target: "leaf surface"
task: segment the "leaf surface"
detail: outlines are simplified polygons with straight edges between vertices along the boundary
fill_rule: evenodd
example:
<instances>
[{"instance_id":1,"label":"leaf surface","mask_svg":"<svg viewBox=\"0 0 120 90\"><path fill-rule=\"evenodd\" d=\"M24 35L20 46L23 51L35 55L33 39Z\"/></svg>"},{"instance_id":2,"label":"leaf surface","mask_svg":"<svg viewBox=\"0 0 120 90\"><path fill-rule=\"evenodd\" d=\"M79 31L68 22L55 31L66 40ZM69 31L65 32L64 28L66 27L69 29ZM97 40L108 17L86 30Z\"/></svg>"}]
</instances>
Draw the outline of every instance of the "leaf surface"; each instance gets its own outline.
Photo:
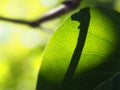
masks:
<instances>
[{"instance_id":1,"label":"leaf surface","mask_svg":"<svg viewBox=\"0 0 120 90\"><path fill-rule=\"evenodd\" d=\"M37 90L59 90L57 89L64 90L93 90L96 86L97 85L113 75L114 74L120 71L120 55L119 57L120 49L119 45L120 43L120 36L119 38L120 32L120 24L119 26L120 20L120 14L114 11L109 9L101 8L93 7L95 8L86 8L81 10L73 15L67 19L65 21L58 29L53 35L48 44L44 53L42 60L42 64L40 68L37 85Z\"/></svg>"}]
</instances>

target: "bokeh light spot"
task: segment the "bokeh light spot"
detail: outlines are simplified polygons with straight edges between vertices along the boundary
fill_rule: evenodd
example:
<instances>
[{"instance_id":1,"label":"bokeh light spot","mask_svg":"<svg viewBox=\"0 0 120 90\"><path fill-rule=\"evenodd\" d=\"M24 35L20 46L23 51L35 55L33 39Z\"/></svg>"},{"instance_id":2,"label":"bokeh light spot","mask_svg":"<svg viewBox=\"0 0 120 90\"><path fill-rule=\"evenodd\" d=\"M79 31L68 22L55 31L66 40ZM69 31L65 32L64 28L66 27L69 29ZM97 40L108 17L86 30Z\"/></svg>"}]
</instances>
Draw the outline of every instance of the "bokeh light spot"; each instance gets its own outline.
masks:
<instances>
[{"instance_id":1,"label":"bokeh light spot","mask_svg":"<svg viewBox=\"0 0 120 90\"><path fill-rule=\"evenodd\" d=\"M24 31L22 35L21 36L20 40L23 46L27 48L33 48L39 45L41 41L40 37L41 39L41 37L39 32L37 31L30 30L28 31Z\"/></svg>"},{"instance_id":2,"label":"bokeh light spot","mask_svg":"<svg viewBox=\"0 0 120 90\"><path fill-rule=\"evenodd\" d=\"M43 6L47 7L51 7L55 6L58 2L58 0L40 0L40 2Z\"/></svg>"},{"instance_id":3,"label":"bokeh light spot","mask_svg":"<svg viewBox=\"0 0 120 90\"><path fill-rule=\"evenodd\" d=\"M9 68L7 64L3 62L4 63L0 62L0 83L4 82L9 72Z\"/></svg>"},{"instance_id":4,"label":"bokeh light spot","mask_svg":"<svg viewBox=\"0 0 120 90\"><path fill-rule=\"evenodd\" d=\"M5 25L1 25L0 28L0 43L5 43L9 41L10 41L10 37L12 36L12 32L9 28L11 27L6 27Z\"/></svg>"}]
</instances>

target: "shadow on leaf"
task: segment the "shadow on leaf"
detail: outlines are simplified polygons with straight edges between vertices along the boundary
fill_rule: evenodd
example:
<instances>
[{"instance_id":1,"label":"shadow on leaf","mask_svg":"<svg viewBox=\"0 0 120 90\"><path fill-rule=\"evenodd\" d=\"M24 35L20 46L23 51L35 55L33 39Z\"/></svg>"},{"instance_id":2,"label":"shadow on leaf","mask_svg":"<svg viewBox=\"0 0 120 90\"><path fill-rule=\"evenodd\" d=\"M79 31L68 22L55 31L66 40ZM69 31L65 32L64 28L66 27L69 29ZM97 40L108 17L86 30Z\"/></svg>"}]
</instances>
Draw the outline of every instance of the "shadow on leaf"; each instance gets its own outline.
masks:
<instances>
[{"instance_id":1,"label":"shadow on leaf","mask_svg":"<svg viewBox=\"0 0 120 90\"><path fill-rule=\"evenodd\" d=\"M77 28L80 30L79 33L78 39L75 50L74 49L73 55L71 59L71 60L70 64L66 73L63 81L62 86L63 87L62 90L65 89L65 90L69 90L73 89L69 86L71 86L73 81L72 80L78 64L82 53L81 53L84 47L85 42L87 35L89 25L90 19L90 9L88 8L80 10L77 14L76 12L73 16L72 14L72 18L71 16L72 20L75 20L79 22L80 24L81 25Z\"/></svg>"}]
</instances>

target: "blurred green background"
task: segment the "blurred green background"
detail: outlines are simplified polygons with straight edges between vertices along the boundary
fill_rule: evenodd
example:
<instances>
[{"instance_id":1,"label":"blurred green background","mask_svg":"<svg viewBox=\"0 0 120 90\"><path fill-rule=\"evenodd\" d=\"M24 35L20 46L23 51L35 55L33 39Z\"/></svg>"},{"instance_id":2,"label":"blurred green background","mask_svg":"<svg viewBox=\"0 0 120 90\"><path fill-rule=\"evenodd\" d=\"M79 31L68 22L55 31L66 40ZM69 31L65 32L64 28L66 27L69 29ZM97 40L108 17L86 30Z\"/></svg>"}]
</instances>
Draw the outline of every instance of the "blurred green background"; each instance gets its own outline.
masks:
<instances>
[{"instance_id":1,"label":"blurred green background","mask_svg":"<svg viewBox=\"0 0 120 90\"><path fill-rule=\"evenodd\" d=\"M62 22L67 15L65 15L65 16L57 18L42 24L42 28L38 27L39 28L33 28L23 24L18 24L10 22L0 20L0 90L35 90L37 78L38 71L41 64L41 57L47 43L52 34L56 29ZM31 21L36 19L43 15L44 13L53 8L59 5L63 0L0 0L0 16L13 19L18 19L22 20ZM100 6L109 7L114 9L120 12L120 0L83 0L81 7L92 6Z\"/></svg>"}]
</instances>

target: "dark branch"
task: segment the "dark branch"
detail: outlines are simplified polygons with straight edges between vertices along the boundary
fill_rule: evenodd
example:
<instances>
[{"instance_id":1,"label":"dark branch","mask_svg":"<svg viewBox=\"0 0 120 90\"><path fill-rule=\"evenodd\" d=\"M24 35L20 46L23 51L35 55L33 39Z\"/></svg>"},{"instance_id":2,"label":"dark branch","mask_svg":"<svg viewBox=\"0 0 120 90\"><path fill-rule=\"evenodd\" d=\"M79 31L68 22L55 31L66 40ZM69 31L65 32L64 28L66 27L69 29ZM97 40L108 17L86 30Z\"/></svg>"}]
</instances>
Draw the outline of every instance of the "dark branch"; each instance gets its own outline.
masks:
<instances>
[{"instance_id":1,"label":"dark branch","mask_svg":"<svg viewBox=\"0 0 120 90\"><path fill-rule=\"evenodd\" d=\"M63 14L72 10L78 7L81 1L82 0L67 0L63 2L62 5L59 6L52 10L51 10L45 14L44 13L43 17L41 17L36 20L32 22L25 21L12 19L1 17L0 16L0 20L9 21L11 22L24 24L28 25L32 27L39 27L39 23L40 24L44 22L57 17L63 15Z\"/></svg>"},{"instance_id":2,"label":"dark branch","mask_svg":"<svg viewBox=\"0 0 120 90\"><path fill-rule=\"evenodd\" d=\"M8 21L18 23L24 24L28 24L29 25L31 23L26 21L13 19L2 17L0 17L0 20Z\"/></svg>"}]
</instances>

